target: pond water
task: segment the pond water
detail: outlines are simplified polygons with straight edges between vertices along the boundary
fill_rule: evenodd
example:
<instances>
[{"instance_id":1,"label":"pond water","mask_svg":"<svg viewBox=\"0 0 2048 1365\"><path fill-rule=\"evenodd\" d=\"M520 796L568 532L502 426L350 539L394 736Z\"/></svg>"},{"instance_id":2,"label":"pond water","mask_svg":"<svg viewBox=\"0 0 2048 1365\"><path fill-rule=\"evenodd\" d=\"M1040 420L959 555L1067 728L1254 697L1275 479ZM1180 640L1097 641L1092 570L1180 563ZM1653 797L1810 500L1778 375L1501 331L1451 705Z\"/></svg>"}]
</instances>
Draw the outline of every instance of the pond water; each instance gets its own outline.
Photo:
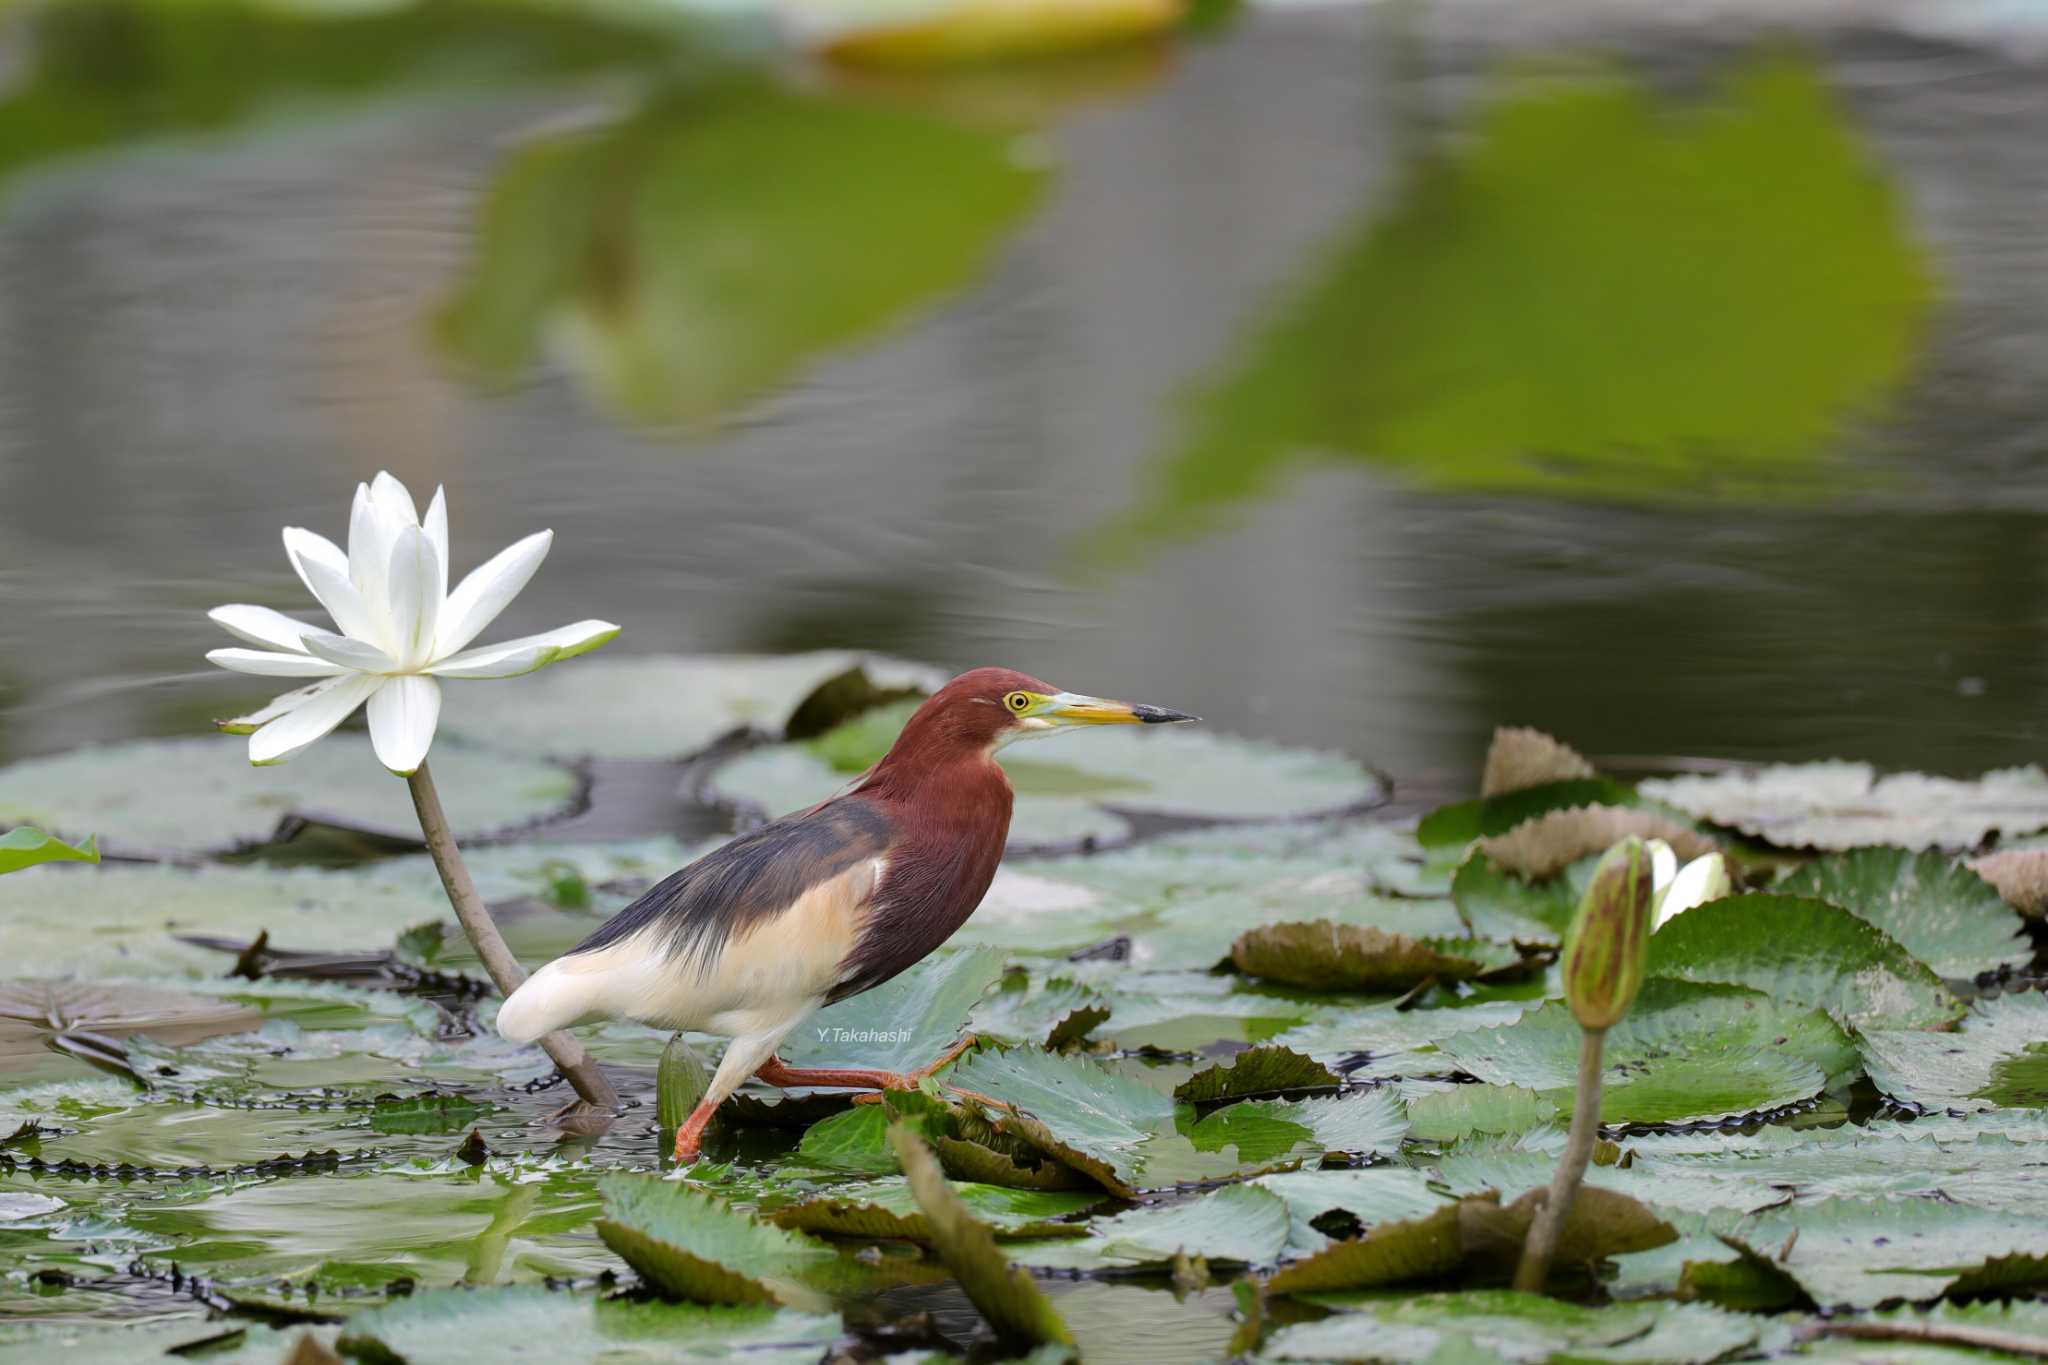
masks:
<instances>
[{"instance_id":1,"label":"pond water","mask_svg":"<svg viewBox=\"0 0 2048 1365\"><path fill-rule=\"evenodd\" d=\"M1230 731L1350 749L1402 775L1468 770L1496 722L1537 723L1593 752L1861 758L1966 771L2033 759L2048 668L2040 637L2048 322L2038 225L2048 187L2048 81L2008 36L1835 26L1827 13L1706 30L1574 14L1504 22L1483 5L1257 9L1173 44L1022 72L864 81L762 67L762 31L461 4L314 14L113 2L0 10L0 758L118 737L188 733L257 693L203 667L206 607L234 596L299 609L276 528L305 521L330 534L352 484L380 468L451 489L459 563L545 525L559 542L508 629L608 615L631 652L867 647L958 666L1001 660L1075 687L1186 706Z\"/></svg>"}]
</instances>

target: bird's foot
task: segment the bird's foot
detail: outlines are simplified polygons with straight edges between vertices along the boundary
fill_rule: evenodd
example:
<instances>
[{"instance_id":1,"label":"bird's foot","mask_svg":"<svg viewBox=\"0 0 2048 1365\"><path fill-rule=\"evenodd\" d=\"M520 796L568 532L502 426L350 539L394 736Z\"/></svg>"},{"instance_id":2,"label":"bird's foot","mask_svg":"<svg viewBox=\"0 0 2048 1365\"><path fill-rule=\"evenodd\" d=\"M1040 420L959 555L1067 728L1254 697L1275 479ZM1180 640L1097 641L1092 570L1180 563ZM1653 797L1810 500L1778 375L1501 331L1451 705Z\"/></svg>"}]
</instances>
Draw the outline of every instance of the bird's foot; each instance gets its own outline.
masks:
<instances>
[{"instance_id":1,"label":"bird's foot","mask_svg":"<svg viewBox=\"0 0 2048 1365\"><path fill-rule=\"evenodd\" d=\"M674 1162L679 1165L693 1164L699 1156L701 1143L699 1138L680 1130L677 1134L673 1155Z\"/></svg>"},{"instance_id":2,"label":"bird's foot","mask_svg":"<svg viewBox=\"0 0 2048 1365\"><path fill-rule=\"evenodd\" d=\"M700 1101L677 1131L673 1154L675 1162L679 1165L689 1165L696 1161L700 1153L703 1134L716 1108L714 1103Z\"/></svg>"}]
</instances>

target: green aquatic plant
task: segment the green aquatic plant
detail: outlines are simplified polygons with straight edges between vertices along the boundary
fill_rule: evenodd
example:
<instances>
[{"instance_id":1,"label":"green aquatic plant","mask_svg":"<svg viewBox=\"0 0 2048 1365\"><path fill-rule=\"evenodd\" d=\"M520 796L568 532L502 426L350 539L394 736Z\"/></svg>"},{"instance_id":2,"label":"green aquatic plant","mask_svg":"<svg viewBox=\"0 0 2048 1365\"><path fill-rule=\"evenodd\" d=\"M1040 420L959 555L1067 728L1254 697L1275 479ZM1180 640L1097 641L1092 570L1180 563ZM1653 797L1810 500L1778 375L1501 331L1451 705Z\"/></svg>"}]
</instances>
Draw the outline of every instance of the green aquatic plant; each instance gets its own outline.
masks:
<instances>
[{"instance_id":1,"label":"green aquatic plant","mask_svg":"<svg viewBox=\"0 0 2048 1365\"><path fill-rule=\"evenodd\" d=\"M1317 458L1370 465L1432 488L1640 501L1708 496L1769 499L1840 481L1829 454L1844 426L1877 411L1911 371L1933 295L1929 267L1899 199L1812 62L1783 54L1740 65L1695 107L1674 108L1642 82L1619 73L1516 73L1455 142L1412 167L1392 207L1372 207L1249 338L1233 366L1195 395L1182 443L1160 461L1149 500L1104 535L1103 549L1119 553L1210 523L1232 505L1273 492L1290 470Z\"/></svg>"},{"instance_id":2,"label":"green aquatic plant","mask_svg":"<svg viewBox=\"0 0 2048 1365\"><path fill-rule=\"evenodd\" d=\"M1566 1147L1547 1196L1530 1229L1515 1280L1516 1289L1536 1293L1546 1285L1551 1262L1590 1158L1600 1123L1603 1051L1607 1032L1626 1016L1646 980L1652 925L1654 887L1651 854L1640 839L1630 838L1617 845L1601 858L1568 933L1561 960L1566 1001L1584 1032L1573 1113Z\"/></svg>"}]
</instances>

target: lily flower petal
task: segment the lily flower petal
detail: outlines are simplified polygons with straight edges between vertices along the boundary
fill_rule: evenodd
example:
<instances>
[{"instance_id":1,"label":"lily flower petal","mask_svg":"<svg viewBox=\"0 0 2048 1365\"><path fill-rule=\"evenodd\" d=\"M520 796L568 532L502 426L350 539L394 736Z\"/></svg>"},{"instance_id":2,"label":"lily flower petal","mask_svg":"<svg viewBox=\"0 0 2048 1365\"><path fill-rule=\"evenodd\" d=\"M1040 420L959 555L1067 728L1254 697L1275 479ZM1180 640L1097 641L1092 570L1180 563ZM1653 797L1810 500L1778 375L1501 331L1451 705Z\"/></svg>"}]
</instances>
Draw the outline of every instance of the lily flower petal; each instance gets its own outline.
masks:
<instances>
[{"instance_id":1,"label":"lily flower petal","mask_svg":"<svg viewBox=\"0 0 2048 1365\"><path fill-rule=\"evenodd\" d=\"M423 529L409 526L400 532L393 546L387 574L390 618L390 649L403 669L416 669L427 663L433 653L442 601L438 588L440 573L436 551Z\"/></svg>"},{"instance_id":2,"label":"lily flower petal","mask_svg":"<svg viewBox=\"0 0 2048 1365\"><path fill-rule=\"evenodd\" d=\"M465 647L487 628L530 580L548 553L552 540L552 530L532 534L504 550L465 577L448 598L436 647L436 656L444 659Z\"/></svg>"},{"instance_id":3,"label":"lily flower petal","mask_svg":"<svg viewBox=\"0 0 2048 1365\"><path fill-rule=\"evenodd\" d=\"M358 484L352 505L348 549L349 576L373 617L383 617L387 594L385 582L391 543L396 531L374 502L367 484ZM380 636L388 632L388 622L379 618Z\"/></svg>"},{"instance_id":4,"label":"lily flower petal","mask_svg":"<svg viewBox=\"0 0 2048 1365\"><path fill-rule=\"evenodd\" d=\"M399 527L420 525L419 514L414 499L403 483L387 471L380 471L370 485L371 498L381 512Z\"/></svg>"},{"instance_id":5,"label":"lily flower petal","mask_svg":"<svg viewBox=\"0 0 2048 1365\"><path fill-rule=\"evenodd\" d=\"M259 710L240 717L216 721L217 730L231 734L250 734L346 681L348 674L340 674L301 688L281 694Z\"/></svg>"},{"instance_id":6,"label":"lily flower petal","mask_svg":"<svg viewBox=\"0 0 2048 1365\"><path fill-rule=\"evenodd\" d=\"M597 648L615 636L621 627L603 620L587 620L554 630L456 654L429 667L426 672L445 678L468 679L493 679L519 676Z\"/></svg>"},{"instance_id":7,"label":"lily flower petal","mask_svg":"<svg viewBox=\"0 0 2048 1365\"><path fill-rule=\"evenodd\" d=\"M276 763L292 756L328 734L383 686L386 680L375 675L355 674L339 679L336 686L310 699L259 729L250 737L250 761L257 765Z\"/></svg>"},{"instance_id":8,"label":"lily flower petal","mask_svg":"<svg viewBox=\"0 0 2048 1365\"><path fill-rule=\"evenodd\" d=\"M446 605L450 561L449 536L445 488L437 487L421 526L438 557L439 571L437 591L440 604Z\"/></svg>"},{"instance_id":9,"label":"lily flower petal","mask_svg":"<svg viewBox=\"0 0 2048 1365\"><path fill-rule=\"evenodd\" d=\"M304 638L306 647L313 656L343 669L364 673L389 674L397 671L399 664L391 655L376 646L354 638L323 631L310 631Z\"/></svg>"},{"instance_id":10,"label":"lily flower petal","mask_svg":"<svg viewBox=\"0 0 2048 1365\"><path fill-rule=\"evenodd\" d=\"M396 775L411 776L425 760L436 731L441 704L440 685L431 678L409 675L392 678L369 699L368 716L373 745L379 761Z\"/></svg>"},{"instance_id":11,"label":"lily flower petal","mask_svg":"<svg viewBox=\"0 0 2048 1365\"><path fill-rule=\"evenodd\" d=\"M284 540L287 553L308 588L327 610L342 634L376 643L380 635L364 598L351 579L347 560L332 543L303 528L285 528Z\"/></svg>"},{"instance_id":12,"label":"lily flower petal","mask_svg":"<svg viewBox=\"0 0 2048 1365\"><path fill-rule=\"evenodd\" d=\"M302 636L314 627L266 607L247 604L229 604L209 610L208 617L235 637L268 649L303 653Z\"/></svg>"},{"instance_id":13,"label":"lily flower petal","mask_svg":"<svg viewBox=\"0 0 2048 1365\"><path fill-rule=\"evenodd\" d=\"M209 652L206 656L209 662L234 671L262 676L291 677L327 677L345 671L333 663L304 654L284 653L238 648L221 648Z\"/></svg>"}]
</instances>

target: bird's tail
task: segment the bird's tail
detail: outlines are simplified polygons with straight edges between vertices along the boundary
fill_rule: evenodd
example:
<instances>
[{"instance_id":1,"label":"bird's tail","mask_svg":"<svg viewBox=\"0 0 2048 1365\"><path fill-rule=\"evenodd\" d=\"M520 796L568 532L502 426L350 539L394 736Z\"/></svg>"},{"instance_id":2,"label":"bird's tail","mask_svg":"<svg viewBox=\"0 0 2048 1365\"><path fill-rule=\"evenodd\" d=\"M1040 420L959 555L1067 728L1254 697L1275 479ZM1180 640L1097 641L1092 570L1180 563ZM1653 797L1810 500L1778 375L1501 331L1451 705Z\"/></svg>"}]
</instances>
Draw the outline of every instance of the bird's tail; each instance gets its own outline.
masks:
<instances>
[{"instance_id":1,"label":"bird's tail","mask_svg":"<svg viewBox=\"0 0 2048 1365\"><path fill-rule=\"evenodd\" d=\"M548 1033L571 1025L590 1015L612 1012L605 1008L610 991L610 973L602 961L590 960L598 955L572 955L548 963L532 975L503 1002L495 1022L500 1035L515 1043L531 1043Z\"/></svg>"}]
</instances>

